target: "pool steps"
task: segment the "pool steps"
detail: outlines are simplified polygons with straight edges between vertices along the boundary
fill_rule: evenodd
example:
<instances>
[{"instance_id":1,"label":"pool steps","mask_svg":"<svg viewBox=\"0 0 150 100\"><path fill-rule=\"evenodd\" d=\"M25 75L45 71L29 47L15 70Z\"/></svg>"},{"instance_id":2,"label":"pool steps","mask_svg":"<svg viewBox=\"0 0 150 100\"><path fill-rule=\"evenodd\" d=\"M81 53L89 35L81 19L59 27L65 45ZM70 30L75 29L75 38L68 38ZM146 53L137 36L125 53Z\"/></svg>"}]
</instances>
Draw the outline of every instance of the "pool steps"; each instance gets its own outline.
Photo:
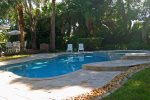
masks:
<instances>
[{"instance_id":1,"label":"pool steps","mask_svg":"<svg viewBox=\"0 0 150 100\"><path fill-rule=\"evenodd\" d=\"M100 71L124 71L131 67L138 65L141 65L150 64L150 61L148 60L137 60L139 61L135 60L115 60L113 61L99 62L92 63L86 64L83 65L82 68L87 70Z\"/></svg>"},{"instance_id":2,"label":"pool steps","mask_svg":"<svg viewBox=\"0 0 150 100\"><path fill-rule=\"evenodd\" d=\"M144 53L128 53L124 55L121 59L126 60L140 60L143 59L141 60L150 59L150 54Z\"/></svg>"}]
</instances>

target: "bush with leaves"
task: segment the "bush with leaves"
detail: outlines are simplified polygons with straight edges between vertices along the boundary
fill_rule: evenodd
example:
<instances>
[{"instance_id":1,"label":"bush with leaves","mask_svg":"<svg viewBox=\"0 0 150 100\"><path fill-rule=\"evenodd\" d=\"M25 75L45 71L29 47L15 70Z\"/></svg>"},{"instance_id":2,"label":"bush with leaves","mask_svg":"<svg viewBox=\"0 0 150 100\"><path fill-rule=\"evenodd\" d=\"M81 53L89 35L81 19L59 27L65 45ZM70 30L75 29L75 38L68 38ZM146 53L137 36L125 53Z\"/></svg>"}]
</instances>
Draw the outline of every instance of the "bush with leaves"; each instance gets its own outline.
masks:
<instances>
[{"instance_id":1,"label":"bush with leaves","mask_svg":"<svg viewBox=\"0 0 150 100\"><path fill-rule=\"evenodd\" d=\"M8 34L7 36L6 31L2 31L1 33L0 31L0 42L4 42L8 41Z\"/></svg>"}]
</instances>

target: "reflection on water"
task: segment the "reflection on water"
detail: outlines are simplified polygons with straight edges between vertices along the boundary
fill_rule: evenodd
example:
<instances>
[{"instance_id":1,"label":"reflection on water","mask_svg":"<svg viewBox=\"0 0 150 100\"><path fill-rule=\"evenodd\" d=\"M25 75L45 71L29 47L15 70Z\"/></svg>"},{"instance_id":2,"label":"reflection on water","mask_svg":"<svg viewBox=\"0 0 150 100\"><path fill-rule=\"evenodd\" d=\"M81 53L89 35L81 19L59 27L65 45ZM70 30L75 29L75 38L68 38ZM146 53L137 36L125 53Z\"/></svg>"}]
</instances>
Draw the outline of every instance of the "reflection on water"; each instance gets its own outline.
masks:
<instances>
[{"instance_id":1,"label":"reflection on water","mask_svg":"<svg viewBox=\"0 0 150 100\"><path fill-rule=\"evenodd\" d=\"M23 63L12 65L10 65L4 68L3 70L7 70L12 72L18 75L26 77L35 78L43 78L55 76L66 74L77 70L81 69L83 64L91 63L96 62L108 61L113 60L120 58L121 57L115 54L101 53L83 53L81 54L75 54L63 55L53 58L49 59L45 59L33 61Z\"/></svg>"},{"instance_id":2,"label":"reflection on water","mask_svg":"<svg viewBox=\"0 0 150 100\"><path fill-rule=\"evenodd\" d=\"M84 60L84 54L80 54L79 56L78 54L78 58L80 62L83 62Z\"/></svg>"},{"instance_id":3,"label":"reflection on water","mask_svg":"<svg viewBox=\"0 0 150 100\"><path fill-rule=\"evenodd\" d=\"M71 62L83 62L84 60L84 54L79 54L81 55L69 55L67 58L66 62L70 63Z\"/></svg>"}]
</instances>

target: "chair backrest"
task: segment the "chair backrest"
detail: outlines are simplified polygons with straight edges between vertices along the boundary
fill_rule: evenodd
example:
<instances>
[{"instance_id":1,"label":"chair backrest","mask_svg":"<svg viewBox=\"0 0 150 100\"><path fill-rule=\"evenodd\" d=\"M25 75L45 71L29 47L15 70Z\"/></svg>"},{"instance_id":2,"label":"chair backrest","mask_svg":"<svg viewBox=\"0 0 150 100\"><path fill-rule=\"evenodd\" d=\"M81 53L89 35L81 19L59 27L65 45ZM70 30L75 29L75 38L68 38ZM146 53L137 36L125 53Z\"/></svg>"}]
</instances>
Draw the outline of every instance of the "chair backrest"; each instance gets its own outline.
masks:
<instances>
[{"instance_id":1,"label":"chair backrest","mask_svg":"<svg viewBox=\"0 0 150 100\"><path fill-rule=\"evenodd\" d=\"M24 41L24 47L25 49L27 45L27 41Z\"/></svg>"},{"instance_id":2,"label":"chair backrest","mask_svg":"<svg viewBox=\"0 0 150 100\"><path fill-rule=\"evenodd\" d=\"M16 41L14 42L20 43L20 41Z\"/></svg>"},{"instance_id":3,"label":"chair backrest","mask_svg":"<svg viewBox=\"0 0 150 100\"><path fill-rule=\"evenodd\" d=\"M17 42L17 47L20 47L20 42Z\"/></svg>"},{"instance_id":4,"label":"chair backrest","mask_svg":"<svg viewBox=\"0 0 150 100\"><path fill-rule=\"evenodd\" d=\"M12 43L10 42L6 42L6 47L12 47Z\"/></svg>"},{"instance_id":5,"label":"chair backrest","mask_svg":"<svg viewBox=\"0 0 150 100\"><path fill-rule=\"evenodd\" d=\"M20 46L20 41L15 41L14 43L13 41L13 46Z\"/></svg>"},{"instance_id":6,"label":"chair backrest","mask_svg":"<svg viewBox=\"0 0 150 100\"><path fill-rule=\"evenodd\" d=\"M68 44L67 49L67 51L73 51L73 45L72 44Z\"/></svg>"},{"instance_id":7,"label":"chair backrest","mask_svg":"<svg viewBox=\"0 0 150 100\"><path fill-rule=\"evenodd\" d=\"M84 50L84 46L83 43L79 43L78 48L78 50Z\"/></svg>"},{"instance_id":8,"label":"chair backrest","mask_svg":"<svg viewBox=\"0 0 150 100\"><path fill-rule=\"evenodd\" d=\"M17 42L13 42L13 47L16 47L17 46Z\"/></svg>"}]
</instances>

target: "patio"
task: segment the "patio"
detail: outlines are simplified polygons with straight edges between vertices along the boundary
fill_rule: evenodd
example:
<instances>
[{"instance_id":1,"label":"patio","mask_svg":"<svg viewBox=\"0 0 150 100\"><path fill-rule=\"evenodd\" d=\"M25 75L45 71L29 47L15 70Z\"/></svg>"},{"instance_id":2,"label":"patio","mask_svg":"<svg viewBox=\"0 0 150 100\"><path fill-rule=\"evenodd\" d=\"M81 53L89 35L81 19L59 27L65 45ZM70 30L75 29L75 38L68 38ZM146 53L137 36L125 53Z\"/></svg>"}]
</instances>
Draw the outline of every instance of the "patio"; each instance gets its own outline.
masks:
<instances>
[{"instance_id":1,"label":"patio","mask_svg":"<svg viewBox=\"0 0 150 100\"><path fill-rule=\"evenodd\" d=\"M39 79L33 79L21 77L14 74L10 72L1 71L0 74L0 81L1 81L0 85L0 89L3 90L0 94L0 99L3 100L42 100L40 99L49 100L56 100L65 99L83 94L91 92L94 89L99 88L110 82L115 76L119 75L122 71L94 71L81 69L81 70L71 73L56 77L51 78ZM19 62L23 62L36 59L49 58L54 57L63 53L59 53L57 54L39 54L33 55L29 57L20 59L18 60L14 60L2 62L1 61L0 66L4 65L17 63ZM8 95L9 93L9 97Z\"/></svg>"},{"instance_id":2,"label":"patio","mask_svg":"<svg viewBox=\"0 0 150 100\"><path fill-rule=\"evenodd\" d=\"M34 100L43 100L41 99L47 100L51 100L49 99L56 100L65 99L73 96L77 96L91 91L95 88L96 88L100 87L104 85L114 78L117 75L121 73L119 72L99 72L91 71L81 70L76 72L53 79L27 79L20 77L17 76L9 72L1 72L0 75L1 78L0 89L4 91L0 93L0 97L3 98L5 99L3 100L29 100L27 99ZM9 97L8 95L9 93Z\"/></svg>"},{"instance_id":3,"label":"patio","mask_svg":"<svg viewBox=\"0 0 150 100\"><path fill-rule=\"evenodd\" d=\"M34 100L38 100L45 99L43 100L56 99L64 99L70 97L79 95L85 93L89 92L95 88L97 88L104 85L114 78L117 75L121 73L120 71L112 72L99 72L83 70L80 70L75 72L57 77L52 78L40 79L29 79L18 76L10 72L1 72L0 75L1 78L0 79L1 80L0 87L1 90L5 90L0 94L0 97L7 100L8 99L12 99L29 100L27 99ZM47 57L47 58L56 56L58 55L52 54L36 54L38 55L33 55L30 57L25 58L17 60L6 61L2 63L0 63L2 65L11 64L19 62L30 61L28 60L34 59L38 57L39 59ZM8 96L8 92L9 94L11 96Z\"/></svg>"}]
</instances>

